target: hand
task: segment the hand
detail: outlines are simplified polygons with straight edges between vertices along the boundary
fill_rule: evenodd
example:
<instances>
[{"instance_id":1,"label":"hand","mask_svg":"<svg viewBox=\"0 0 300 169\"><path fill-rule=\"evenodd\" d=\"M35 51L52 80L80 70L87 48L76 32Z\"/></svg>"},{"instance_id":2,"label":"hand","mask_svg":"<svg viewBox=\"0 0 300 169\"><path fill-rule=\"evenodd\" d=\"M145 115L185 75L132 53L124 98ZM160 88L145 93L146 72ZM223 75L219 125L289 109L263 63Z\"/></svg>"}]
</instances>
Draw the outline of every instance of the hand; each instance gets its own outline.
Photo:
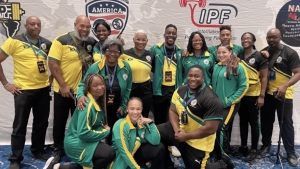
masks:
<instances>
[{"instance_id":1,"label":"hand","mask_svg":"<svg viewBox=\"0 0 300 169\"><path fill-rule=\"evenodd\" d=\"M175 139L180 142L184 142L188 139L186 137L186 133L183 129L179 129L177 132L176 134L175 132Z\"/></svg>"},{"instance_id":2,"label":"hand","mask_svg":"<svg viewBox=\"0 0 300 169\"><path fill-rule=\"evenodd\" d=\"M69 86L65 85L66 86L60 86L59 90L61 95L63 96L61 97L65 97L74 99L74 97L72 93L71 92L71 88Z\"/></svg>"},{"instance_id":3,"label":"hand","mask_svg":"<svg viewBox=\"0 0 300 169\"><path fill-rule=\"evenodd\" d=\"M120 112L123 117L124 117L124 113L122 108L119 107L116 113L119 112ZM117 114L117 116L118 116L118 115Z\"/></svg>"},{"instance_id":4,"label":"hand","mask_svg":"<svg viewBox=\"0 0 300 169\"><path fill-rule=\"evenodd\" d=\"M281 87L280 85L277 89L277 91L278 91L276 96L274 97L279 98L281 98L279 97L285 96L286 91L288 87L289 86L283 85Z\"/></svg>"},{"instance_id":5,"label":"hand","mask_svg":"<svg viewBox=\"0 0 300 169\"><path fill-rule=\"evenodd\" d=\"M151 123L153 120L149 118L146 118L142 116L138 119L138 123L141 125Z\"/></svg>"},{"instance_id":6,"label":"hand","mask_svg":"<svg viewBox=\"0 0 300 169\"><path fill-rule=\"evenodd\" d=\"M124 46L125 46L125 42L123 38L121 37L121 33L118 37L118 38L122 44Z\"/></svg>"},{"instance_id":7,"label":"hand","mask_svg":"<svg viewBox=\"0 0 300 169\"><path fill-rule=\"evenodd\" d=\"M269 58L269 52L265 50L261 51L260 50L261 55L265 57L265 58Z\"/></svg>"},{"instance_id":8,"label":"hand","mask_svg":"<svg viewBox=\"0 0 300 169\"><path fill-rule=\"evenodd\" d=\"M190 53L186 50L182 51L181 57L182 56L183 57L187 57L189 54Z\"/></svg>"},{"instance_id":9,"label":"hand","mask_svg":"<svg viewBox=\"0 0 300 169\"><path fill-rule=\"evenodd\" d=\"M7 85L5 89L14 95L18 95L22 93L20 90L21 88L17 86L13 85L15 84L10 84L8 85Z\"/></svg>"},{"instance_id":10,"label":"hand","mask_svg":"<svg viewBox=\"0 0 300 169\"><path fill-rule=\"evenodd\" d=\"M264 98L262 97L258 97L255 105L256 105L257 109L260 109L264 104Z\"/></svg>"},{"instance_id":11,"label":"hand","mask_svg":"<svg viewBox=\"0 0 300 169\"><path fill-rule=\"evenodd\" d=\"M84 96L82 96L78 99L77 104L78 110L83 110L85 108L86 104L88 101L86 97Z\"/></svg>"},{"instance_id":12,"label":"hand","mask_svg":"<svg viewBox=\"0 0 300 169\"><path fill-rule=\"evenodd\" d=\"M105 130L110 130L111 128L106 124L102 124L103 128L107 129Z\"/></svg>"}]
</instances>

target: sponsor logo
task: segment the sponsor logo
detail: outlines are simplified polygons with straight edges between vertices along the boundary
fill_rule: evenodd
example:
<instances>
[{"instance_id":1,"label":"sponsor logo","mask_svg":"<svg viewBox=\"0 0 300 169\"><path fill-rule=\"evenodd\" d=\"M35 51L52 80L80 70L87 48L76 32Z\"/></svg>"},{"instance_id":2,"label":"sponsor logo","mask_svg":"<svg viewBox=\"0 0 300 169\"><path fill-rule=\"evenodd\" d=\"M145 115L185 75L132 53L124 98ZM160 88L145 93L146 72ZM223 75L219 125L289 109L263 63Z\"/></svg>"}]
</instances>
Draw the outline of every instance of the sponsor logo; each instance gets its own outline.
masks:
<instances>
[{"instance_id":1,"label":"sponsor logo","mask_svg":"<svg viewBox=\"0 0 300 169\"><path fill-rule=\"evenodd\" d=\"M124 30L126 26L128 18L129 11L128 8L128 1L114 0L97 0L86 3L86 14L89 18L93 29L92 30L93 33L96 37L96 33L94 30L95 27L98 22L103 21L107 22L111 27L111 35L114 35L119 36Z\"/></svg>"},{"instance_id":2,"label":"sponsor logo","mask_svg":"<svg viewBox=\"0 0 300 169\"><path fill-rule=\"evenodd\" d=\"M20 3L16 2L9 2L6 0L0 0L0 22L5 29L6 31L6 36L9 37L15 36L19 30L20 26L21 16L25 14L25 10L22 9Z\"/></svg>"},{"instance_id":3,"label":"sponsor logo","mask_svg":"<svg viewBox=\"0 0 300 169\"><path fill-rule=\"evenodd\" d=\"M288 2L279 10L279 11L276 18L276 28L277 28L281 31L282 37L282 41L287 44L291 46L298 47L300 46L300 4L299 0L292 0Z\"/></svg>"}]
</instances>

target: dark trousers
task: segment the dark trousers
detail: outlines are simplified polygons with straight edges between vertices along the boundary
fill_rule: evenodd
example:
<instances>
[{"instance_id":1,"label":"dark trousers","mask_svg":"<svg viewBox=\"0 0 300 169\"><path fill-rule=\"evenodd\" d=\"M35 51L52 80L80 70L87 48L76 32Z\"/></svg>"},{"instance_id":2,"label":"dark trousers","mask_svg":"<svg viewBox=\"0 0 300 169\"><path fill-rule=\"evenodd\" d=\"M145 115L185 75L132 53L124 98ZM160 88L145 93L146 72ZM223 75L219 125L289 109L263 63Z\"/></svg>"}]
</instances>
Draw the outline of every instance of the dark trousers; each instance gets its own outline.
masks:
<instances>
[{"instance_id":1,"label":"dark trousers","mask_svg":"<svg viewBox=\"0 0 300 169\"><path fill-rule=\"evenodd\" d=\"M221 159L222 155L225 153L224 150L227 147L225 146L229 146L229 133L228 131L229 125L232 121L234 117L238 111L240 106L240 103L239 103L232 105L233 106L227 108L223 108L223 121L220 122L219 125L217 132L215 146L214 151L216 152L218 159Z\"/></svg>"},{"instance_id":2,"label":"dark trousers","mask_svg":"<svg viewBox=\"0 0 300 169\"><path fill-rule=\"evenodd\" d=\"M167 122L168 120L168 115L170 104L174 90L174 86L162 86L162 96L155 96L154 94L153 98L154 116L155 120L154 120L156 125Z\"/></svg>"},{"instance_id":3,"label":"dark trousers","mask_svg":"<svg viewBox=\"0 0 300 169\"><path fill-rule=\"evenodd\" d=\"M143 109L142 113L143 117L147 117L147 119L149 114L152 101L151 103L152 97L152 91L151 89L152 87L150 79L149 81L142 83L134 83L132 84L132 88L131 92L130 97L137 97L141 99L143 104Z\"/></svg>"},{"instance_id":4,"label":"dark trousers","mask_svg":"<svg viewBox=\"0 0 300 169\"><path fill-rule=\"evenodd\" d=\"M286 99L285 102L279 100L274 97L274 96L267 94L265 98L265 102L263 108L262 106L260 115L261 119L261 126L262 142L264 146L272 145L271 144L272 134L273 130L273 126L275 119L275 110L277 110L277 116L279 123L279 125L282 125L282 138L285 149L288 154L295 153L294 144L294 129L292 116L293 114L293 99ZM283 124L281 124L282 114L283 116ZM284 105L284 110L283 107L283 103Z\"/></svg>"},{"instance_id":5,"label":"dark trousers","mask_svg":"<svg viewBox=\"0 0 300 169\"><path fill-rule=\"evenodd\" d=\"M248 124L250 124L251 128L251 149L258 149L258 145L260 132L259 113L259 108L258 110L255 104L256 104L257 96L244 96L241 100L241 105L239 110L238 113L240 117L240 129L241 145L243 146L247 146L248 134Z\"/></svg>"},{"instance_id":6,"label":"dark trousers","mask_svg":"<svg viewBox=\"0 0 300 169\"><path fill-rule=\"evenodd\" d=\"M30 114L32 108L33 117L32 132L31 139L32 143L31 148L31 152L34 153L42 152L44 149L45 138L46 132L48 125L48 121L50 108L50 104L49 87L44 88L31 90L22 90L20 95L15 95L14 98L15 114L13 124L13 130L11 136L11 144L12 154L9 158L10 161L22 162L23 158L22 154L24 147L28 121Z\"/></svg>"},{"instance_id":7,"label":"dark trousers","mask_svg":"<svg viewBox=\"0 0 300 169\"><path fill-rule=\"evenodd\" d=\"M112 147L107 144L100 142L99 143L95 151L92 159L94 167L92 168L97 169L99 169L106 168L114 159L116 155L115 151ZM81 166L77 164L76 165L70 164L63 164L58 168L63 169L81 169L85 166Z\"/></svg>"},{"instance_id":8,"label":"dark trousers","mask_svg":"<svg viewBox=\"0 0 300 169\"><path fill-rule=\"evenodd\" d=\"M207 169L208 168L216 168L214 167L209 167L210 163L206 163L209 157L209 152L205 152L194 148L189 145L185 142L179 142L175 139L174 132L174 131L170 122L166 122L157 126L161 136L161 141L165 146L167 149L167 146L176 146L180 152L185 165L185 168L190 169L198 169L203 167ZM168 156L169 158L169 154L167 154L166 157ZM168 153L168 151L165 152Z\"/></svg>"},{"instance_id":9,"label":"dark trousers","mask_svg":"<svg viewBox=\"0 0 300 169\"><path fill-rule=\"evenodd\" d=\"M64 138L65 134L66 123L70 113L72 116L76 107L76 103L75 103L74 99L70 98L62 97L62 95L58 93L54 92L54 114L53 129L53 133L54 147L57 149L62 149L63 147Z\"/></svg>"},{"instance_id":10,"label":"dark trousers","mask_svg":"<svg viewBox=\"0 0 300 169\"><path fill-rule=\"evenodd\" d=\"M143 143L145 144L142 144L134 155L134 158L135 160L141 167L146 168L146 164L147 162L151 162L151 169L163 169L164 167L164 166L165 146L161 143L158 145L152 145L148 143Z\"/></svg>"}]
</instances>

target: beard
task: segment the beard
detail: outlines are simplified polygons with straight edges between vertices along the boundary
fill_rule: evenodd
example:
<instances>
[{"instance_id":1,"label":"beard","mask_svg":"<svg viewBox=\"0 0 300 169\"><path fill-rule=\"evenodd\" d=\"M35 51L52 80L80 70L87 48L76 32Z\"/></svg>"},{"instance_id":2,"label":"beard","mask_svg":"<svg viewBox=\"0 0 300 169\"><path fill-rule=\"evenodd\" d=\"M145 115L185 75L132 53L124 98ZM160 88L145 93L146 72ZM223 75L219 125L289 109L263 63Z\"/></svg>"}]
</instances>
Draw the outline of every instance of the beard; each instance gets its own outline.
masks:
<instances>
[{"instance_id":1,"label":"beard","mask_svg":"<svg viewBox=\"0 0 300 169\"><path fill-rule=\"evenodd\" d=\"M87 36L81 36L78 30L75 28L74 30L74 34L76 37L77 38L81 41L87 41L89 33Z\"/></svg>"}]
</instances>

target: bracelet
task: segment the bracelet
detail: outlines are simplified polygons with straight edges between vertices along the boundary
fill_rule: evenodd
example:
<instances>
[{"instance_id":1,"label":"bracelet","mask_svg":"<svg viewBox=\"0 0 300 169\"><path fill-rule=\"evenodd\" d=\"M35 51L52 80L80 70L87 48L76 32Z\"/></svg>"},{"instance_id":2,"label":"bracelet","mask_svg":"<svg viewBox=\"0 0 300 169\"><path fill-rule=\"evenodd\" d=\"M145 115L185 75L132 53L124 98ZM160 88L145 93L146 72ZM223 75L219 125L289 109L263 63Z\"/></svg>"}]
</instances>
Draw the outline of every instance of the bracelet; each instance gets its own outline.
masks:
<instances>
[{"instance_id":1,"label":"bracelet","mask_svg":"<svg viewBox=\"0 0 300 169\"><path fill-rule=\"evenodd\" d=\"M6 89L6 87L11 83L8 82L5 86L4 84L4 88Z\"/></svg>"}]
</instances>

